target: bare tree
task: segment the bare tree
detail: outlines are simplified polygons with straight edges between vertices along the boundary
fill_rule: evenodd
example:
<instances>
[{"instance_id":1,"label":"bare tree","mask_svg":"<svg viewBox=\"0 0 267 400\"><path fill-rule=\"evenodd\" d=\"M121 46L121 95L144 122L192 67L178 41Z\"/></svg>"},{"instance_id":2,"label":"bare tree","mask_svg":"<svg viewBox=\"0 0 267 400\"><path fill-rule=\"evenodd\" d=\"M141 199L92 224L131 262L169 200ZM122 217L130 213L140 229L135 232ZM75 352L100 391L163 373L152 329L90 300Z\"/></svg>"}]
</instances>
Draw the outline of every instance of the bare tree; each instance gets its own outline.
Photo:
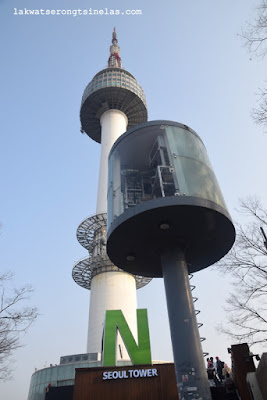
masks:
<instances>
[{"instance_id":1,"label":"bare tree","mask_svg":"<svg viewBox=\"0 0 267 400\"><path fill-rule=\"evenodd\" d=\"M267 87L263 88L265 89L259 89L258 98L259 103L259 107L252 110L252 119L253 117L255 123L260 125L267 126Z\"/></svg>"},{"instance_id":2,"label":"bare tree","mask_svg":"<svg viewBox=\"0 0 267 400\"><path fill-rule=\"evenodd\" d=\"M22 346L21 339L22 334L26 333L28 329L37 316L37 309L34 307L23 307L24 303L29 300L32 290L31 286L27 285L20 288L21 289L11 288L10 286L12 279L12 273L2 273L0 276L0 382L9 379L11 376L12 364L10 360L10 357L16 349Z\"/></svg>"},{"instance_id":3,"label":"bare tree","mask_svg":"<svg viewBox=\"0 0 267 400\"><path fill-rule=\"evenodd\" d=\"M241 224L236 224L237 236L235 244L232 250L218 263L219 267L230 273L234 276L234 291L227 300L227 304L228 326L220 326L220 330L239 342L244 341L252 345L258 343L267 343L267 253L266 240L262 234L267 226L267 210L263 208L259 200L255 198L250 197L245 200L240 200L240 213L246 217L247 222L245 225Z\"/></svg>"},{"instance_id":4,"label":"bare tree","mask_svg":"<svg viewBox=\"0 0 267 400\"><path fill-rule=\"evenodd\" d=\"M245 45L248 49L251 55L254 56L264 58L267 53L267 0L261 0L259 5L256 9L256 16L253 22L247 21L242 31L241 36L243 37ZM260 125L267 126L267 88L265 87L264 89L260 89L258 94L259 100L259 107L252 110L252 116L255 122Z\"/></svg>"},{"instance_id":5,"label":"bare tree","mask_svg":"<svg viewBox=\"0 0 267 400\"><path fill-rule=\"evenodd\" d=\"M243 29L241 35L245 41L245 45L249 50L252 56L254 55L258 57L264 57L267 52L267 0L261 0L259 5L256 9L257 14L253 22L247 21Z\"/></svg>"}]
</instances>

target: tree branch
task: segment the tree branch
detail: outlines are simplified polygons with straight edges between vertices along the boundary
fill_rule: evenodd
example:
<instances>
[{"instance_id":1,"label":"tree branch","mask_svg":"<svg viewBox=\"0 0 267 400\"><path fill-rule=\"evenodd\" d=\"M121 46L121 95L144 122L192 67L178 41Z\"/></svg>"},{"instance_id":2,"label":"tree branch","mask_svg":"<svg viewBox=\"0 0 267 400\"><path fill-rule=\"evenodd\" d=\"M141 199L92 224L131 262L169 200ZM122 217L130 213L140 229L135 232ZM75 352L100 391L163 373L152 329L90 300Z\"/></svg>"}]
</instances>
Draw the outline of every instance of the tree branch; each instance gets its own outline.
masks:
<instances>
[{"instance_id":1,"label":"tree branch","mask_svg":"<svg viewBox=\"0 0 267 400\"><path fill-rule=\"evenodd\" d=\"M33 290L31 286L27 285L19 289L13 289L9 288L8 283L12 278L12 274L9 272L0 274L0 289L1 293L0 312L0 381L8 380L11 376L11 368L10 357L16 349L22 346L20 339L22 333L26 333L31 325L37 317L38 313L36 307L21 307L21 305L28 301Z\"/></svg>"}]
</instances>

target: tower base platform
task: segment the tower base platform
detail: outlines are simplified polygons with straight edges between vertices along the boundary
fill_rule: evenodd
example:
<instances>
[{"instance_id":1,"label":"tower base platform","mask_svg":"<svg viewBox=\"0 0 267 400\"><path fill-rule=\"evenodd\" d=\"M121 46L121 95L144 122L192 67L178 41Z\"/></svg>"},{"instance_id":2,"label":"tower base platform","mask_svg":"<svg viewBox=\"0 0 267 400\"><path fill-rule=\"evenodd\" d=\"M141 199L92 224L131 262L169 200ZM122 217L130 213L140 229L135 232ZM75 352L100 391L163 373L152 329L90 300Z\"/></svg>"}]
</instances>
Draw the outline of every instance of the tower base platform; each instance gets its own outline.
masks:
<instances>
[{"instance_id":1,"label":"tower base platform","mask_svg":"<svg viewBox=\"0 0 267 400\"><path fill-rule=\"evenodd\" d=\"M178 400L178 395L175 376L174 364L169 362L155 361L150 365L131 365L130 361L118 361L118 366L114 367L105 367L101 366L100 354L96 353L90 354L83 354L60 357L60 365L51 366L37 371L33 374L31 382L28 400L101 400L105 399L112 400L167 400ZM212 400L228 400L224 386L218 387L210 387ZM195 399L194 394L194 387L191 387L192 392L188 392L188 399ZM231 400L239 400L236 396Z\"/></svg>"}]
</instances>

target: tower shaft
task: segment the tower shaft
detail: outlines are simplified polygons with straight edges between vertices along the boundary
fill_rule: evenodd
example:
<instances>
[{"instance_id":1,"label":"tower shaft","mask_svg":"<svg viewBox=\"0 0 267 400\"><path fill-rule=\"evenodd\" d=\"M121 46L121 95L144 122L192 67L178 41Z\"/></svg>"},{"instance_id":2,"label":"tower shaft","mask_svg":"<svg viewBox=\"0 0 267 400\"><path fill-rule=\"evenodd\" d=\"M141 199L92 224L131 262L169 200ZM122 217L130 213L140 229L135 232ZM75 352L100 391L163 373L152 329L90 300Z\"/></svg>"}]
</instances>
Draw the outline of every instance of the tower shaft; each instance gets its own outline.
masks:
<instances>
[{"instance_id":1,"label":"tower shaft","mask_svg":"<svg viewBox=\"0 0 267 400\"><path fill-rule=\"evenodd\" d=\"M137 340L137 333L136 310L137 307L135 278L130 274L120 271L116 271L109 272L105 272L98 274L92 278L91 288L87 349L88 353L101 353L102 341L106 310L122 310L132 332ZM116 109L112 109L105 112L100 118L101 132L101 151L99 175L97 201L96 214L107 213L107 192L108 170L108 156L112 146L117 139L126 131L128 121L126 115L122 112ZM120 336L117 342L118 359L127 359L125 346Z\"/></svg>"},{"instance_id":2,"label":"tower shaft","mask_svg":"<svg viewBox=\"0 0 267 400\"><path fill-rule=\"evenodd\" d=\"M136 285L134 276L121 271L113 271L96 275L92 280L91 287L88 333L88 342L87 353L101 353L102 347L103 331L104 327L106 310L122 310L126 320L136 340L137 340L137 330L136 311L137 307L136 290ZM125 347L120 336L117 341L117 359L128 359Z\"/></svg>"},{"instance_id":3,"label":"tower shaft","mask_svg":"<svg viewBox=\"0 0 267 400\"><path fill-rule=\"evenodd\" d=\"M107 193L108 171L108 156L112 146L115 142L127 129L128 119L124 113L115 109L106 111L100 118L101 130L101 153L99 175L98 187L97 202L96 213L107 213Z\"/></svg>"}]
</instances>

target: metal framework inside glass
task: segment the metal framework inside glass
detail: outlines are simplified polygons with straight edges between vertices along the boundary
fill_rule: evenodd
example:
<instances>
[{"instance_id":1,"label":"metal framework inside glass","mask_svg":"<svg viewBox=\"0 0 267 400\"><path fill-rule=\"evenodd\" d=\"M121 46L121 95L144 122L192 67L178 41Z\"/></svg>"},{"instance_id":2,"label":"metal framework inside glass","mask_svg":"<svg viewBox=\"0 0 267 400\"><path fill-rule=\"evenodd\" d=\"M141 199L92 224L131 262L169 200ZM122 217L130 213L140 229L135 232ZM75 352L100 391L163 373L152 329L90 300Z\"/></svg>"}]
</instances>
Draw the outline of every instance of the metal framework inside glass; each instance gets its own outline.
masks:
<instances>
[{"instance_id":1,"label":"metal framework inside glass","mask_svg":"<svg viewBox=\"0 0 267 400\"><path fill-rule=\"evenodd\" d=\"M125 133L114 145L111 151L109 161L108 204L108 228L116 217L140 203L159 198L171 196L191 196L211 201L226 209L225 203L216 178L211 166L204 144L196 133L185 125L170 122L161 124L156 121L134 128Z\"/></svg>"}]
</instances>

